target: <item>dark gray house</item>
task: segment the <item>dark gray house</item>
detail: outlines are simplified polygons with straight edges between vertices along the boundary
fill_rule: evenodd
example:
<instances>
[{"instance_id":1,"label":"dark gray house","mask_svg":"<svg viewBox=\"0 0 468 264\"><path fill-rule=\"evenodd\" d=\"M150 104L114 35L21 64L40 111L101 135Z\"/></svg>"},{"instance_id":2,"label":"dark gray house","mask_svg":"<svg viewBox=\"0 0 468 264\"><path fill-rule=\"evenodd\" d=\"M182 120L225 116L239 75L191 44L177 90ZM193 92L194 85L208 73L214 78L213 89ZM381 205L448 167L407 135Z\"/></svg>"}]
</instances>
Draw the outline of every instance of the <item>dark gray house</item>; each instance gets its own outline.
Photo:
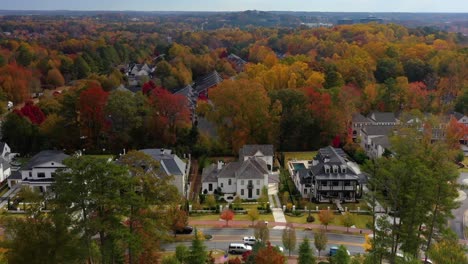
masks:
<instances>
[{"instance_id":1,"label":"dark gray house","mask_svg":"<svg viewBox=\"0 0 468 264\"><path fill-rule=\"evenodd\" d=\"M320 149L310 165L306 168L295 170L292 178L297 188L302 194L304 198L308 198L317 202L331 202L336 199L345 202L356 202L362 195L362 186L364 182L364 177L357 166L347 160L346 155L342 149L330 147Z\"/></svg>"}]
</instances>

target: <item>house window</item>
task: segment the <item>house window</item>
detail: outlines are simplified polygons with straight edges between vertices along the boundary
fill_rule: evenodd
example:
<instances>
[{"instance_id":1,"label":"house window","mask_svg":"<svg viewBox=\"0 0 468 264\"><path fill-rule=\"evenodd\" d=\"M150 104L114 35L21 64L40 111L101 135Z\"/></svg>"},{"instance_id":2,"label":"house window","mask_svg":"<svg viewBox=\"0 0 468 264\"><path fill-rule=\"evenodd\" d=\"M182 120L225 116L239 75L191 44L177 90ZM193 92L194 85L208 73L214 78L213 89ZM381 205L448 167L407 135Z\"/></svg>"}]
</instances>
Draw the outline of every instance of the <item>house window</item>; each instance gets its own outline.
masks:
<instances>
[{"instance_id":1,"label":"house window","mask_svg":"<svg viewBox=\"0 0 468 264\"><path fill-rule=\"evenodd\" d=\"M213 189L213 185L210 183L208 186L209 191L212 191Z\"/></svg>"},{"instance_id":2,"label":"house window","mask_svg":"<svg viewBox=\"0 0 468 264\"><path fill-rule=\"evenodd\" d=\"M244 193L244 189L241 189L241 194L243 197Z\"/></svg>"},{"instance_id":3,"label":"house window","mask_svg":"<svg viewBox=\"0 0 468 264\"><path fill-rule=\"evenodd\" d=\"M37 177L40 178L45 178L45 173L41 172L39 173L37 173Z\"/></svg>"},{"instance_id":4,"label":"house window","mask_svg":"<svg viewBox=\"0 0 468 264\"><path fill-rule=\"evenodd\" d=\"M257 185L260 185L260 180L257 180Z\"/></svg>"},{"instance_id":5,"label":"house window","mask_svg":"<svg viewBox=\"0 0 468 264\"><path fill-rule=\"evenodd\" d=\"M338 186L339 184L339 182L338 181L334 181L332 182L333 186Z\"/></svg>"},{"instance_id":6,"label":"house window","mask_svg":"<svg viewBox=\"0 0 468 264\"><path fill-rule=\"evenodd\" d=\"M351 182L349 181L345 181L344 184L344 186L351 186Z\"/></svg>"},{"instance_id":7,"label":"house window","mask_svg":"<svg viewBox=\"0 0 468 264\"><path fill-rule=\"evenodd\" d=\"M260 195L260 189L256 189L256 194L257 196Z\"/></svg>"},{"instance_id":8,"label":"house window","mask_svg":"<svg viewBox=\"0 0 468 264\"><path fill-rule=\"evenodd\" d=\"M228 180L228 185L231 185L232 181L231 183L231 179Z\"/></svg>"},{"instance_id":9,"label":"house window","mask_svg":"<svg viewBox=\"0 0 468 264\"><path fill-rule=\"evenodd\" d=\"M32 177L32 172L30 170L29 174L29 177Z\"/></svg>"},{"instance_id":10,"label":"house window","mask_svg":"<svg viewBox=\"0 0 468 264\"><path fill-rule=\"evenodd\" d=\"M51 174L51 178L55 178L56 174L57 173L53 172Z\"/></svg>"},{"instance_id":11,"label":"house window","mask_svg":"<svg viewBox=\"0 0 468 264\"><path fill-rule=\"evenodd\" d=\"M321 186L327 186L327 181L321 181Z\"/></svg>"},{"instance_id":12,"label":"house window","mask_svg":"<svg viewBox=\"0 0 468 264\"><path fill-rule=\"evenodd\" d=\"M244 180L241 180L241 185L244 185Z\"/></svg>"},{"instance_id":13,"label":"house window","mask_svg":"<svg viewBox=\"0 0 468 264\"><path fill-rule=\"evenodd\" d=\"M307 194L307 188L304 188L304 194Z\"/></svg>"},{"instance_id":14,"label":"house window","mask_svg":"<svg viewBox=\"0 0 468 264\"><path fill-rule=\"evenodd\" d=\"M220 187L223 188L223 183L220 183Z\"/></svg>"}]
</instances>

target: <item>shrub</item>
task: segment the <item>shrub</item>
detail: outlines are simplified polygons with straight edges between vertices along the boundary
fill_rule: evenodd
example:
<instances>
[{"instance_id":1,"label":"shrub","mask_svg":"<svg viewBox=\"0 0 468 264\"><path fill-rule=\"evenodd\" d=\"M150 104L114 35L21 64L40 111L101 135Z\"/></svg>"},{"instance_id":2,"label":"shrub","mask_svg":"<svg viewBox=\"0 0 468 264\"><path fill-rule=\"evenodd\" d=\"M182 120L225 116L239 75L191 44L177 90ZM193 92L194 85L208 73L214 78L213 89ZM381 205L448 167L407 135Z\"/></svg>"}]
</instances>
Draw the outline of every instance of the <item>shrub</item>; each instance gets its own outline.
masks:
<instances>
[{"instance_id":1,"label":"shrub","mask_svg":"<svg viewBox=\"0 0 468 264\"><path fill-rule=\"evenodd\" d=\"M307 217L306 221L309 223L311 223L315 221L315 218L311 215Z\"/></svg>"}]
</instances>

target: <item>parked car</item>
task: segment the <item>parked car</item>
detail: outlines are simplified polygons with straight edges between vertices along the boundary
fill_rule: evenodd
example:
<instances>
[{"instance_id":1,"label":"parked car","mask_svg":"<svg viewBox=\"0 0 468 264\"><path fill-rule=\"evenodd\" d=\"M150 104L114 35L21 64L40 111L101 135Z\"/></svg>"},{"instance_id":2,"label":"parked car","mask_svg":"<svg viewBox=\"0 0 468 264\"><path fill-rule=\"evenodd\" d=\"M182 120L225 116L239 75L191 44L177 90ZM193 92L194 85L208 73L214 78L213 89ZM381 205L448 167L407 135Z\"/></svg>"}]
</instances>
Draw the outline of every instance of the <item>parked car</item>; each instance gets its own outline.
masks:
<instances>
[{"instance_id":1,"label":"parked car","mask_svg":"<svg viewBox=\"0 0 468 264\"><path fill-rule=\"evenodd\" d=\"M243 237L243 243L246 245L253 245L258 241L260 241L253 236L249 236L251 237Z\"/></svg>"},{"instance_id":2,"label":"parked car","mask_svg":"<svg viewBox=\"0 0 468 264\"><path fill-rule=\"evenodd\" d=\"M178 234L191 234L193 230L193 227L191 226L185 226L185 227L181 229L176 231L175 233Z\"/></svg>"},{"instance_id":3,"label":"parked car","mask_svg":"<svg viewBox=\"0 0 468 264\"><path fill-rule=\"evenodd\" d=\"M252 247L250 245L246 245L241 243L230 243L229 245L228 252L232 254L242 254L248 251L251 251L252 249Z\"/></svg>"}]
</instances>

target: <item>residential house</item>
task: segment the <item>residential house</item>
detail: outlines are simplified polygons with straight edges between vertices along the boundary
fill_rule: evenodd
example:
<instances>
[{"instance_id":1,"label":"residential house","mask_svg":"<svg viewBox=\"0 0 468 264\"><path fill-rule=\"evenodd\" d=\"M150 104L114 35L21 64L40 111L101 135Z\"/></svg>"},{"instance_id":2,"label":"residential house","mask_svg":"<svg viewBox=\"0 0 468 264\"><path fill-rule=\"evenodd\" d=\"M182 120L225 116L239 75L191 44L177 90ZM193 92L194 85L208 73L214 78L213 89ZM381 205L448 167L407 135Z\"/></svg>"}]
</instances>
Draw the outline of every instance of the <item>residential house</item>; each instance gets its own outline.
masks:
<instances>
[{"instance_id":1,"label":"residential house","mask_svg":"<svg viewBox=\"0 0 468 264\"><path fill-rule=\"evenodd\" d=\"M231 63L237 72L242 72L244 69L247 62L238 56L232 53L231 54L227 56L228 61Z\"/></svg>"},{"instance_id":2,"label":"residential house","mask_svg":"<svg viewBox=\"0 0 468 264\"><path fill-rule=\"evenodd\" d=\"M193 122L195 121L195 112L197 100L197 96L192 86L190 85L188 85L183 88L178 90L175 92L173 93L176 94L181 95L185 97L187 101L187 105L190 111L192 123Z\"/></svg>"},{"instance_id":3,"label":"residential house","mask_svg":"<svg viewBox=\"0 0 468 264\"><path fill-rule=\"evenodd\" d=\"M388 138L391 134L394 129L395 125L370 125L368 126L364 126L361 130L360 134L361 142L360 141L361 146L366 152L367 155L374 158L380 157L384 153L384 149L382 152L381 149L388 148Z\"/></svg>"},{"instance_id":4,"label":"residential house","mask_svg":"<svg viewBox=\"0 0 468 264\"><path fill-rule=\"evenodd\" d=\"M65 154L61 151L53 150L45 150L40 152L31 158L28 163L23 166L16 172L8 178L8 185L10 188L17 184L20 184L24 186L28 186L32 189L42 192L46 192L54 182L54 177L56 170L66 168L62 161L70 156Z\"/></svg>"},{"instance_id":5,"label":"residential house","mask_svg":"<svg viewBox=\"0 0 468 264\"><path fill-rule=\"evenodd\" d=\"M352 138L355 142L359 135L360 131L363 126L371 125L372 123L373 122L359 113L356 113L352 115L352 121L351 126L352 134Z\"/></svg>"},{"instance_id":6,"label":"residential house","mask_svg":"<svg viewBox=\"0 0 468 264\"><path fill-rule=\"evenodd\" d=\"M308 198L317 202L331 202L336 199L345 202L356 202L362 195L362 187L365 182L365 177L360 171L358 167L347 159L346 155L342 149L334 148L329 146L319 150L317 155L307 167L294 170L291 176L294 183L304 198Z\"/></svg>"},{"instance_id":7,"label":"residential house","mask_svg":"<svg viewBox=\"0 0 468 264\"><path fill-rule=\"evenodd\" d=\"M255 157L264 160L267 165L268 171L272 173L273 166L274 154L274 150L273 145L244 145L239 151L239 160L241 161L245 161L253 157Z\"/></svg>"},{"instance_id":8,"label":"residential house","mask_svg":"<svg viewBox=\"0 0 468 264\"><path fill-rule=\"evenodd\" d=\"M216 86L223 81L223 79L219 73L216 70L212 72L201 77L196 80L193 87L195 92L199 98L204 98L204 99L208 98L208 90Z\"/></svg>"},{"instance_id":9,"label":"residential house","mask_svg":"<svg viewBox=\"0 0 468 264\"><path fill-rule=\"evenodd\" d=\"M366 117L371 121L372 125L382 125L384 126L393 125L393 126L397 124L398 122L397 118L396 118L394 113L390 112L372 112Z\"/></svg>"},{"instance_id":10,"label":"residential house","mask_svg":"<svg viewBox=\"0 0 468 264\"><path fill-rule=\"evenodd\" d=\"M10 178L11 172L11 168L10 164L7 160L2 157L0 157L0 182L4 182L9 176Z\"/></svg>"},{"instance_id":11,"label":"residential house","mask_svg":"<svg viewBox=\"0 0 468 264\"><path fill-rule=\"evenodd\" d=\"M169 149L142 149L140 151L150 156L154 159L161 163L160 169L164 174L169 176L173 176L173 185L176 186L180 194L185 197L187 194L187 189L188 177L190 169L190 157L187 162L186 162L181 159Z\"/></svg>"},{"instance_id":12,"label":"residential house","mask_svg":"<svg viewBox=\"0 0 468 264\"><path fill-rule=\"evenodd\" d=\"M261 196L262 188L267 187L268 189L269 179L269 171L266 163L262 158L250 157L245 160L242 160L225 164L219 160L217 164L213 164L203 169L202 176L202 192L205 194L228 194L232 196L238 196L242 199L257 199Z\"/></svg>"}]
</instances>

